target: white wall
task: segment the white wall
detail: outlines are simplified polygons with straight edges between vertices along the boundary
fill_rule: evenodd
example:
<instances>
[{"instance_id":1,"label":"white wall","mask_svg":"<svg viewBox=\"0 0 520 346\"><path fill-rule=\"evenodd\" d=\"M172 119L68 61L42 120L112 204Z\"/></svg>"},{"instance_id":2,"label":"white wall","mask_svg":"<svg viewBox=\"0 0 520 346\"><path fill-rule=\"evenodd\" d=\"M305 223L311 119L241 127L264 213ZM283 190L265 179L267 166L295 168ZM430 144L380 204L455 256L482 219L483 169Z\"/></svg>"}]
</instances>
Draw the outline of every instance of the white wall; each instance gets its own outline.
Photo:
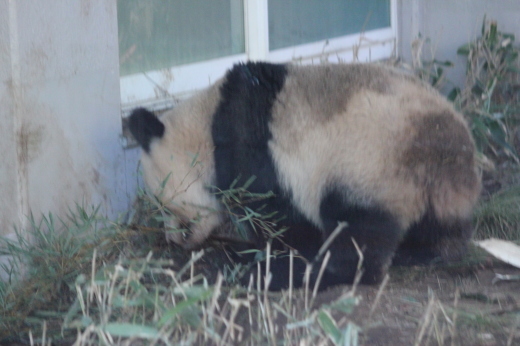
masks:
<instances>
[{"instance_id":1,"label":"white wall","mask_svg":"<svg viewBox=\"0 0 520 346\"><path fill-rule=\"evenodd\" d=\"M14 104L12 95L11 62L9 32L9 14L7 1L0 1L0 230L1 234L7 234L13 223L18 221L20 210L19 196L17 186L17 166L16 139L14 133L14 118L12 115Z\"/></svg>"},{"instance_id":2,"label":"white wall","mask_svg":"<svg viewBox=\"0 0 520 346\"><path fill-rule=\"evenodd\" d=\"M465 58L456 55L456 50L462 45L471 41L480 36L482 23L485 15L488 20L496 20L500 31L516 34L516 43L520 44L520 0L399 0L399 16L400 20L399 31L399 54L406 61L411 61L411 43L419 33L425 38L430 38L431 44L426 47L425 53L429 53L431 49L438 60L449 60L455 63L455 68L449 70L447 76L451 80L458 86L464 86ZM424 58L432 58L427 54Z\"/></svg>"},{"instance_id":3,"label":"white wall","mask_svg":"<svg viewBox=\"0 0 520 346\"><path fill-rule=\"evenodd\" d=\"M62 216L77 203L87 206L101 204L104 213L113 216L126 209L133 192L132 180L126 169L136 161L127 162L118 137L121 132L116 0L0 0L0 232L2 236L11 233L13 224L24 228L29 211L36 216L50 212Z\"/></svg>"}]
</instances>

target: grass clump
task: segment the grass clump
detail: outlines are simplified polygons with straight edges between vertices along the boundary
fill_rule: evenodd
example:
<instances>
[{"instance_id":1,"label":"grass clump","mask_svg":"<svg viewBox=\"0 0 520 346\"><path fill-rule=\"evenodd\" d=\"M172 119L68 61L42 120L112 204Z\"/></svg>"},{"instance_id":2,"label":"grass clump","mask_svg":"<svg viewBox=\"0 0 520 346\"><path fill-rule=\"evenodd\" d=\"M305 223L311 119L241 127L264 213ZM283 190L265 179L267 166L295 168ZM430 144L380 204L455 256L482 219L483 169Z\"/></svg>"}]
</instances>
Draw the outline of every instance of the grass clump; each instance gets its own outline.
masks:
<instances>
[{"instance_id":1,"label":"grass clump","mask_svg":"<svg viewBox=\"0 0 520 346\"><path fill-rule=\"evenodd\" d=\"M231 284L241 266L222 260L226 253L218 248L211 247L199 252L186 252L174 246L164 247L164 234L161 224L164 213L156 209L161 207L147 195L142 195L129 214L132 222L112 222L98 215L97 207L89 211L79 207L65 220L56 219L53 215L45 216L39 224L31 217L31 228L25 233L17 230L17 240L1 239L0 253L10 258L9 265L3 265L9 279L0 284L0 344L68 344L83 345L114 344L179 345L212 344L221 345L237 344L324 343L357 345L361 329L348 317L359 301L354 289L346 292L324 305L315 304L316 291L307 285L305 290L291 289L285 292L275 293L261 289L260 282L269 280L269 274L246 287ZM247 220L259 228L268 221L246 212ZM272 256L268 247L264 256L268 259Z\"/></svg>"},{"instance_id":2,"label":"grass clump","mask_svg":"<svg viewBox=\"0 0 520 346\"><path fill-rule=\"evenodd\" d=\"M460 47L456 53L467 58L466 71L466 87L461 91L456 91L457 97L455 101L466 115L470 118L474 137L479 150L495 158L504 155L518 162L518 154L513 143L513 131L519 120L520 102L517 92L520 87L520 66L518 58L520 49L515 43L515 34L500 32L496 21L488 21L484 18L481 31L481 36L474 41Z\"/></svg>"},{"instance_id":3,"label":"grass clump","mask_svg":"<svg viewBox=\"0 0 520 346\"><path fill-rule=\"evenodd\" d=\"M214 285L209 285L202 275L194 275L196 263L203 257L199 251L183 269L191 274L184 278L182 271L174 272L165 265L153 260L151 254L140 261L96 268L94 259L92 270L96 272L90 280L80 276L76 282L77 298L65 317L64 328L77 328L76 345L119 344L193 345L202 344L228 345L233 344L279 344L283 339L293 342L308 340L313 344L330 340L335 344L344 344L345 340L356 341L358 331L353 324L338 323L331 313L333 309L347 308L350 312L357 302L350 295L317 310L304 310L291 304L292 297L283 294L278 295L252 289L225 286L223 276L219 275Z\"/></svg>"},{"instance_id":4,"label":"grass clump","mask_svg":"<svg viewBox=\"0 0 520 346\"><path fill-rule=\"evenodd\" d=\"M70 210L66 219L60 219L51 214L41 217L41 222L30 216L28 230L15 230L15 239L0 238L0 255L5 259L1 267L6 280L0 281L0 344L29 344L36 341L41 344L43 336L47 340L67 340L77 332L61 328L70 305L75 299L77 278L89 275L94 252L102 263L113 263L122 256L129 259L142 256L143 251L149 251L150 246L149 234L139 232L122 223L111 221L99 215L99 208L86 208L76 205L75 210ZM139 248L132 246L136 241L138 237ZM131 246L133 251L127 251Z\"/></svg>"},{"instance_id":5,"label":"grass clump","mask_svg":"<svg viewBox=\"0 0 520 346\"><path fill-rule=\"evenodd\" d=\"M457 93L456 104L470 120L473 135L479 151L494 162L497 171L507 169L509 161L517 165L519 161L518 145L515 141L515 134L519 133L520 109L520 98L517 93L520 88L520 65L519 60L520 48L515 43L515 35L498 31L497 22L484 19L481 31L481 37L459 48L457 54L467 57L466 80L466 88ZM509 240L520 240L520 184L510 177L505 181L499 172L491 172L484 175L484 183L492 184L495 179L502 188L481 201L475 212L477 232L476 237L480 239L494 237ZM508 174L518 174L517 170L510 170Z\"/></svg>"},{"instance_id":6,"label":"grass clump","mask_svg":"<svg viewBox=\"0 0 520 346\"><path fill-rule=\"evenodd\" d=\"M103 242L104 238L113 231L98 217L98 208L88 211L77 205L75 212L71 212L66 221L55 218L52 214L42 217L41 221L37 223L34 217L30 217L30 228L25 232L15 229L16 239L12 240L0 238L0 253L7 260L2 265L2 269L7 279L0 283L0 299L1 309L0 330L0 338L11 336L11 330L27 331L33 328L40 329L45 321L58 324L73 296L71 285L77 276L87 267L95 247L102 249L108 254L109 250Z\"/></svg>"},{"instance_id":7,"label":"grass clump","mask_svg":"<svg viewBox=\"0 0 520 346\"><path fill-rule=\"evenodd\" d=\"M490 196L488 200L482 201L477 207L475 213L476 226L477 230L476 238L480 239L484 239L493 237L508 240L516 240L520 239L520 186L516 186L503 190Z\"/></svg>"}]
</instances>

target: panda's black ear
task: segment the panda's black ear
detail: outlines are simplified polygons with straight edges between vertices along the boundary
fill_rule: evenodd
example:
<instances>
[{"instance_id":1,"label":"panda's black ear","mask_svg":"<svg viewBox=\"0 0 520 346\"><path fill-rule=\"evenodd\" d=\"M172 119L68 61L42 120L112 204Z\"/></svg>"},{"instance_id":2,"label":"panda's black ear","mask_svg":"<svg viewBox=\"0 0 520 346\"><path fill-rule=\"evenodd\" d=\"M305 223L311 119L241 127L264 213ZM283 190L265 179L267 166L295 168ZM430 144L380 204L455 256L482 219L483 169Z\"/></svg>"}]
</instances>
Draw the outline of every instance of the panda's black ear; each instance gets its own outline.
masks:
<instances>
[{"instance_id":1,"label":"panda's black ear","mask_svg":"<svg viewBox=\"0 0 520 346\"><path fill-rule=\"evenodd\" d=\"M164 135L165 127L163 123L159 120L155 114L144 108L138 108L132 111L129 117L128 124L131 133L146 153L150 153L150 144L153 138L160 138Z\"/></svg>"}]
</instances>

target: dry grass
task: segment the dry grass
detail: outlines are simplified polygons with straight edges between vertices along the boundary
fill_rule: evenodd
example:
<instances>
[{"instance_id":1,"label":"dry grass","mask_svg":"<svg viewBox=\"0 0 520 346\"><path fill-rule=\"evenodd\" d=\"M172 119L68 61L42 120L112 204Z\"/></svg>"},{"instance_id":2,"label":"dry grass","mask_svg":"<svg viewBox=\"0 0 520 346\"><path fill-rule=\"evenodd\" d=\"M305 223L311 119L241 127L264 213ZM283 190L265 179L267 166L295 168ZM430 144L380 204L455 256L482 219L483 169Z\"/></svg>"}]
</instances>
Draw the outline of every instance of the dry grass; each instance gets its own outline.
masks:
<instances>
[{"instance_id":1,"label":"dry grass","mask_svg":"<svg viewBox=\"0 0 520 346\"><path fill-rule=\"evenodd\" d=\"M131 224L111 222L97 216L97 209L89 213L80 207L70 218L75 222L59 222L59 228L51 215L28 231L34 241L26 243L20 233L19 242L5 240L0 248L2 254L11 256L11 280L0 284L1 319L0 326L0 343L40 344L64 343L80 345L117 344L155 344L159 345L206 344L226 345L231 344L277 344L284 340L290 343L324 344L328 342L356 344L359 329L347 318L339 321L332 317L332 310L352 311L357 302L354 288L326 306L314 306L313 302L317 292L314 286L299 291L292 288L278 295L251 285L246 288L228 284L230 279L219 272L213 283L202 273L208 270L208 263L215 261L213 254L206 254L202 251L187 256L155 247L156 241L164 236L161 230L153 225L161 215L152 209L143 212L142 204L136 204L138 211L133 213L133 218L143 222L137 229ZM26 276L20 277L15 274L20 267L26 267ZM257 284L271 280L268 276L256 280Z\"/></svg>"}]
</instances>

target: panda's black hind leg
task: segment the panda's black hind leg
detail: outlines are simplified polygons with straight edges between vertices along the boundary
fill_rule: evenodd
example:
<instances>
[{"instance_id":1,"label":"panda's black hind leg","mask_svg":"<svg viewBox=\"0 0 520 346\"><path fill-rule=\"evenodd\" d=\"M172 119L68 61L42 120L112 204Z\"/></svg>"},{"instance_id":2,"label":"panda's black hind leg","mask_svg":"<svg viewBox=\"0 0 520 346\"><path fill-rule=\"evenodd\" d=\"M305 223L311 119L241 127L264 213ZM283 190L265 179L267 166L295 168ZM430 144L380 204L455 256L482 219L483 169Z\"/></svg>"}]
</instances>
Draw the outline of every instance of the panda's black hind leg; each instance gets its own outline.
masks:
<instances>
[{"instance_id":1,"label":"panda's black hind leg","mask_svg":"<svg viewBox=\"0 0 520 346\"><path fill-rule=\"evenodd\" d=\"M473 231L473 227L471 218L461 218L443 222L438 219L430 212L425 215L420 221L410 227L402 241L397 251L393 261L393 265L425 265L440 261L450 261L460 259L466 252L468 243L471 238Z\"/></svg>"},{"instance_id":2,"label":"panda's black hind leg","mask_svg":"<svg viewBox=\"0 0 520 346\"><path fill-rule=\"evenodd\" d=\"M354 240L363 253L361 284L375 284L381 282L385 275L399 243L401 231L395 218L387 212L375 207L362 207L349 205L344 202L342 190L332 190L323 199L320 206L320 214L326 230L325 239L334 231L340 221L346 221L347 225L329 247L331 255L326 272L320 285L321 289L331 285L346 283L352 283L355 277L358 268L359 258L354 242Z\"/></svg>"}]
</instances>

